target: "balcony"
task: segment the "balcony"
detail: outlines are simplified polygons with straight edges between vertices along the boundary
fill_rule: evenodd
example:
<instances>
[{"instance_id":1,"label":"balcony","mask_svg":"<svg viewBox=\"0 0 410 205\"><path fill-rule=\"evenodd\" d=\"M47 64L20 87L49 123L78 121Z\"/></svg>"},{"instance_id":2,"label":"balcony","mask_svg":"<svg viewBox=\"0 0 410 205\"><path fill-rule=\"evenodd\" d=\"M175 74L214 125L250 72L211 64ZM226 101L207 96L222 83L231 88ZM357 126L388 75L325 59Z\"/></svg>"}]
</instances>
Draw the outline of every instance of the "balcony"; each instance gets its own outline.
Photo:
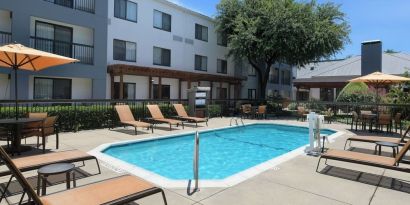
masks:
<instances>
[{"instance_id":1,"label":"balcony","mask_svg":"<svg viewBox=\"0 0 410 205\"><path fill-rule=\"evenodd\" d=\"M0 31L0 46L3 45L8 44L12 42L12 37L11 33L7 32Z\"/></svg>"},{"instance_id":2,"label":"balcony","mask_svg":"<svg viewBox=\"0 0 410 205\"><path fill-rule=\"evenodd\" d=\"M89 45L80 44L61 41L42 38L36 37L30 37L30 47L44 51L64 56L77 59L81 62L78 63L93 65L94 63L94 47Z\"/></svg>"},{"instance_id":3,"label":"balcony","mask_svg":"<svg viewBox=\"0 0 410 205\"><path fill-rule=\"evenodd\" d=\"M90 13L95 13L95 0L43 0L49 2L50 2L55 4L73 9L82 11Z\"/></svg>"}]
</instances>

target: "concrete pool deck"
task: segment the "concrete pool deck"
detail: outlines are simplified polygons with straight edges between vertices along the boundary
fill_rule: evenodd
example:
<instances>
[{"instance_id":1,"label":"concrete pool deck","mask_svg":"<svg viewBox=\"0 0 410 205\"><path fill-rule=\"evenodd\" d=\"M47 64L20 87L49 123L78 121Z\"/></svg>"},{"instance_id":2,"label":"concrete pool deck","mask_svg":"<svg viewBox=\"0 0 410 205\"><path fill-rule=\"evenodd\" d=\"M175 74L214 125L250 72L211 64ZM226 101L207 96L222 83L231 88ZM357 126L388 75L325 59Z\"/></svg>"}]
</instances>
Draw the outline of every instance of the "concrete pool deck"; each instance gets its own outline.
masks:
<instances>
[{"instance_id":1,"label":"concrete pool deck","mask_svg":"<svg viewBox=\"0 0 410 205\"><path fill-rule=\"evenodd\" d=\"M207 205L240 204L407 204L410 200L410 173L405 173L366 166L333 161L329 161L329 166L322 164L320 168L322 173L316 173L315 170L318 158L304 155L300 155L234 186L221 188L203 188L198 192L192 194L187 188L165 189L169 204L181 205L190 204ZM113 130L103 129L99 130L81 131L77 133L60 133L60 150L79 149L87 152L102 144L129 140L142 139L155 136L162 136L197 130L194 126L186 126L185 130L179 129L170 132L166 125L159 125L154 134L144 130L135 135L133 128L117 128ZM111 171L115 168L108 164L102 162L102 175L93 175L96 171L95 163L90 162L80 169L84 178L76 180L78 186L125 174ZM342 150L346 137L356 135L349 130L350 126L338 123L324 125L328 128L344 131L345 134L326 146ZM198 130L223 127L229 125L230 118L214 118L210 120L209 127L199 127ZM352 143L355 151L372 153L374 149L373 144L360 143ZM138 201L133 204L162 204L161 195L154 195ZM298 125L307 125L307 123L293 120L275 120L262 120L260 121ZM65 190L65 183L48 187L47 193ZM50 137L47 148L55 148L55 138ZM11 203L16 203L21 196L17 195L8 198ZM383 148L383 155L390 156L391 150L387 148ZM32 180L36 172L29 172L24 175ZM245 123L259 122L257 120L244 120ZM5 183L9 178L2 177L0 183ZM29 143L35 142L35 138L30 138ZM8 204L3 201L1 204Z\"/></svg>"}]
</instances>

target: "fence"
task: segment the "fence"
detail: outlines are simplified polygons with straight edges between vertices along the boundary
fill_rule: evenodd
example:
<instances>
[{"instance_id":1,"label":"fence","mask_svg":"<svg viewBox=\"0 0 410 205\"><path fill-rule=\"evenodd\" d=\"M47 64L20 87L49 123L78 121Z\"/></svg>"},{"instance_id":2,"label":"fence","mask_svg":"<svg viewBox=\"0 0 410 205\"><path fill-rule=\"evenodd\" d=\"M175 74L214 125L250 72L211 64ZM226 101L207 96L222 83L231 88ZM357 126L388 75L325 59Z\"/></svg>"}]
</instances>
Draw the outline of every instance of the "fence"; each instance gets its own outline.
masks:
<instances>
[{"instance_id":1,"label":"fence","mask_svg":"<svg viewBox=\"0 0 410 205\"><path fill-rule=\"evenodd\" d=\"M95 0L44 0L48 2L49 2L62 6L78 10L84 11L90 13L95 13Z\"/></svg>"},{"instance_id":2,"label":"fence","mask_svg":"<svg viewBox=\"0 0 410 205\"><path fill-rule=\"evenodd\" d=\"M150 117L149 113L146 107L147 104L158 104L166 117L172 117L176 115L173 108L172 104L177 103L187 104L188 100L180 100L176 99L166 100L104 100L20 100L18 103L19 117L25 117L30 112L47 112L51 115L56 115L60 118L58 121L62 131L72 131L105 128L119 126L119 119L114 109L114 105L121 103L129 105L136 119L142 119ZM406 119L410 116L410 104L384 104L342 103L311 101L307 102L268 100L233 99L229 100L212 99L206 113L209 117L232 116L240 114L240 107L242 104L249 103L255 106L263 104L267 106L268 115L271 117L288 117L296 114L297 107L302 106L312 111L321 113L331 110L335 117L350 117L346 114L352 111L371 110L375 112L387 112L393 115L398 112L402 113L403 118ZM0 119L11 118L15 117L14 101L0 101Z\"/></svg>"}]
</instances>

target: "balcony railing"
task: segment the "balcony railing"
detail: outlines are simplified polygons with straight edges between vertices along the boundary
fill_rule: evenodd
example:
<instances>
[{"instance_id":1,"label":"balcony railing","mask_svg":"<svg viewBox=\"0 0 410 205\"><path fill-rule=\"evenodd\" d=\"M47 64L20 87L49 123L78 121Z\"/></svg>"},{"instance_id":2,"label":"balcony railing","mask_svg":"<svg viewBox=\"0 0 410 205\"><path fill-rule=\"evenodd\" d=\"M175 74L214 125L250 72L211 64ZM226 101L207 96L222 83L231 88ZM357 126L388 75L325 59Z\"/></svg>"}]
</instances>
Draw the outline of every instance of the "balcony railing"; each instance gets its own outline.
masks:
<instances>
[{"instance_id":1,"label":"balcony railing","mask_svg":"<svg viewBox=\"0 0 410 205\"><path fill-rule=\"evenodd\" d=\"M11 33L7 32L0 31L0 45L3 45L8 44L12 42L12 37Z\"/></svg>"},{"instance_id":2,"label":"balcony railing","mask_svg":"<svg viewBox=\"0 0 410 205\"><path fill-rule=\"evenodd\" d=\"M77 59L81 62L79 63L88 64L94 64L94 47L92 46L80 44L54 40L36 37L31 37L30 40L30 47L44 51L60 55Z\"/></svg>"},{"instance_id":3,"label":"balcony railing","mask_svg":"<svg viewBox=\"0 0 410 205\"><path fill-rule=\"evenodd\" d=\"M62 6L78 10L83 11L90 13L95 13L95 0L43 0L49 2Z\"/></svg>"}]
</instances>

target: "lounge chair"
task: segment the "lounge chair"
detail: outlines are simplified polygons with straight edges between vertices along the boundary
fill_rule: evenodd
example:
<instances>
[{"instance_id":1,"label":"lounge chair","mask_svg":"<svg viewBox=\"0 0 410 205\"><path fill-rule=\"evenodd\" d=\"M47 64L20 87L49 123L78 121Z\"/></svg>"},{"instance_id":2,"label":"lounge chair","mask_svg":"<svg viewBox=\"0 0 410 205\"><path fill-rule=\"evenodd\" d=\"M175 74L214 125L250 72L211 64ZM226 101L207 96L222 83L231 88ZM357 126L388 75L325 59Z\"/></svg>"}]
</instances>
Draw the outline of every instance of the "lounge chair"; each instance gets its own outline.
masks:
<instances>
[{"instance_id":1,"label":"lounge chair","mask_svg":"<svg viewBox=\"0 0 410 205\"><path fill-rule=\"evenodd\" d=\"M345 144L344 149L346 149L347 142L353 142L351 141L360 142L374 143L379 142L388 142L400 144L400 143L404 143L406 142L405 138L406 138L410 131L410 127L409 125L407 129L405 132L401 137L402 138L389 137L371 136L355 136L347 138Z\"/></svg>"},{"instance_id":2,"label":"lounge chair","mask_svg":"<svg viewBox=\"0 0 410 205\"><path fill-rule=\"evenodd\" d=\"M37 194L17 167L15 163L9 157L6 153L3 148L0 147L0 156L6 165L23 189L23 193L22 200L26 192L28 195L28 204L45 205L52 205L56 204L61 205L67 205L71 204L82 205L113 204L125 204L154 194L161 193L165 204L167 204L165 194L163 190L139 178L127 175L75 188L40 197Z\"/></svg>"},{"instance_id":3,"label":"lounge chair","mask_svg":"<svg viewBox=\"0 0 410 205\"><path fill-rule=\"evenodd\" d=\"M101 173L99 164L97 158L82 151L78 150L70 150L66 151L56 152L39 155L28 156L15 158L12 159L13 163L15 163L16 167L22 172L30 171L38 169L43 166L55 163L64 163L83 162L89 160L95 160L97 164L98 169L98 173ZM4 170L0 172L0 177L6 176L12 174L8 171L4 171Z\"/></svg>"},{"instance_id":4,"label":"lounge chair","mask_svg":"<svg viewBox=\"0 0 410 205\"><path fill-rule=\"evenodd\" d=\"M194 122L196 125L197 128L198 124L198 123L205 122L208 127L208 119L204 118L192 117L188 116L188 115L183 105L181 104L173 104L174 107L177 113L179 119L184 120L190 122Z\"/></svg>"},{"instance_id":5,"label":"lounge chair","mask_svg":"<svg viewBox=\"0 0 410 205\"><path fill-rule=\"evenodd\" d=\"M165 123L169 124L169 127L171 131L172 129L171 125L176 125L177 127L180 125L182 125L183 130L184 129L184 125L182 121L178 120L165 118L162 113L158 105L147 105L147 107L152 117L152 119L151 120L156 123Z\"/></svg>"},{"instance_id":6,"label":"lounge chair","mask_svg":"<svg viewBox=\"0 0 410 205\"><path fill-rule=\"evenodd\" d=\"M250 118L252 115L252 105L250 104L244 104L242 105L241 106L241 118Z\"/></svg>"},{"instance_id":7,"label":"lounge chair","mask_svg":"<svg viewBox=\"0 0 410 205\"><path fill-rule=\"evenodd\" d=\"M115 108L117 112L120 119L120 122L125 125L132 126L135 128L135 134L137 134L137 127L146 128L147 128L148 131L151 127L152 134L153 132L153 127L151 124L144 122L140 121L136 121L128 105L116 105Z\"/></svg>"},{"instance_id":8,"label":"lounge chair","mask_svg":"<svg viewBox=\"0 0 410 205\"><path fill-rule=\"evenodd\" d=\"M265 105L260 105L262 106L258 106L258 108L256 112L255 113L255 117L260 117L262 120L262 118L266 119L266 110L267 106Z\"/></svg>"},{"instance_id":9,"label":"lounge chair","mask_svg":"<svg viewBox=\"0 0 410 205\"><path fill-rule=\"evenodd\" d=\"M410 173L410 168L403 167L399 167L399 165L406 153L410 147L410 141L408 141L402 148L395 158L369 154L343 150L335 150L331 149L327 151L327 153L321 155L318 161L316 171L317 173L321 160L324 159L326 160L326 164L328 159L333 160L347 162L364 165L388 169L405 172Z\"/></svg>"}]
</instances>

